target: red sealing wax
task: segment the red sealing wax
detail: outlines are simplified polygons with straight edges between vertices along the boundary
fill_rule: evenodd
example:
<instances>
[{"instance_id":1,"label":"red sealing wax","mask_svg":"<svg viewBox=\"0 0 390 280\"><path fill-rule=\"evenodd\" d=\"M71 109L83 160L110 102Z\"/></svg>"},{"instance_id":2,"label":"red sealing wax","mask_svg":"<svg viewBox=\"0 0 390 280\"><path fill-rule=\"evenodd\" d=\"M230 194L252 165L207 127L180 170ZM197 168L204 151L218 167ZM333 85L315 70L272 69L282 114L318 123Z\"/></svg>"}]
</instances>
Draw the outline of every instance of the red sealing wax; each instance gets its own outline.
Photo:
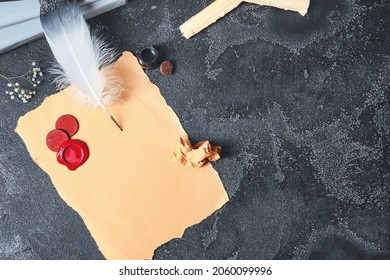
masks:
<instances>
[{"instance_id":1,"label":"red sealing wax","mask_svg":"<svg viewBox=\"0 0 390 280\"><path fill-rule=\"evenodd\" d=\"M61 164L65 165L70 170L75 170L86 162L89 156L89 152L87 146L84 141L78 140L67 140L61 144L57 153L57 161Z\"/></svg>"},{"instance_id":2,"label":"red sealing wax","mask_svg":"<svg viewBox=\"0 0 390 280\"><path fill-rule=\"evenodd\" d=\"M79 128L79 125L77 120L73 115L67 114L58 118L55 124L55 128L58 129L60 129L66 132L70 137L76 134Z\"/></svg>"},{"instance_id":3,"label":"red sealing wax","mask_svg":"<svg viewBox=\"0 0 390 280\"><path fill-rule=\"evenodd\" d=\"M46 137L46 144L49 149L55 152L57 152L58 151L60 146L64 141L69 140L69 135L68 137L67 133L62 130L58 129L56 129L49 132Z\"/></svg>"}]
</instances>

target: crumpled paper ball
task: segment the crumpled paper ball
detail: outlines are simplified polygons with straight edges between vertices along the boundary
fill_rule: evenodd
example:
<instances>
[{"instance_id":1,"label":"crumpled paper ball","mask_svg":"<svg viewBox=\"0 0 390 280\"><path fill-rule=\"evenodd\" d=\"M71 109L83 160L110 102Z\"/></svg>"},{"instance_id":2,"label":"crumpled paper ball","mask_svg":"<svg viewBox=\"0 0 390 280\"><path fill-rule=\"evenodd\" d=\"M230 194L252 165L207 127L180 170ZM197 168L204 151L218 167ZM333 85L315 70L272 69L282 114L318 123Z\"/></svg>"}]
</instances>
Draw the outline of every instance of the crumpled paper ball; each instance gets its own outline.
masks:
<instances>
[{"instance_id":1,"label":"crumpled paper ball","mask_svg":"<svg viewBox=\"0 0 390 280\"><path fill-rule=\"evenodd\" d=\"M191 144L188 139L180 138L180 142L177 147L174 153L174 159L185 166L190 166L199 168L203 166L210 161L215 161L220 158L221 146L213 146L207 141L198 142L194 147Z\"/></svg>"}]
</instances>

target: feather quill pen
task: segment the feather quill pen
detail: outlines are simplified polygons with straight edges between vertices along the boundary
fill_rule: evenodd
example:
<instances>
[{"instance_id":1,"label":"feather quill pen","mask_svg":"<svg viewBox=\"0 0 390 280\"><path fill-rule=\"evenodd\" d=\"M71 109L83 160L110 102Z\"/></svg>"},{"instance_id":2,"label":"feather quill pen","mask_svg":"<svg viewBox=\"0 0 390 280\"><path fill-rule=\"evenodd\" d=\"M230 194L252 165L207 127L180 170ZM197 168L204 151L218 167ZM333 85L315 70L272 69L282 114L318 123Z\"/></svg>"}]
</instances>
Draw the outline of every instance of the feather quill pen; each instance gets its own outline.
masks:
<instances>
[{"instance_id":1,"label":"feather quill pen","mask_svg":"<svg viewBox=\"0 0 390 280\"><path fill-rule=\"evenodd\" d=\"M72 84L76 86L77 90L74 94L76 101L85 106L90 107L101 107L109 116L114 123L122 130L122 128L106 107L119 99L122 90L113 69L112 62L118 54L104 42L101 38L91 34L88 26L80 11L79 6L74 2L65 5L42 16L41 21L45 36L56 59L58 64L51 71L52 74L58 75L55 79L58 88L62 89Z\"/></svg>"}]
</instances>

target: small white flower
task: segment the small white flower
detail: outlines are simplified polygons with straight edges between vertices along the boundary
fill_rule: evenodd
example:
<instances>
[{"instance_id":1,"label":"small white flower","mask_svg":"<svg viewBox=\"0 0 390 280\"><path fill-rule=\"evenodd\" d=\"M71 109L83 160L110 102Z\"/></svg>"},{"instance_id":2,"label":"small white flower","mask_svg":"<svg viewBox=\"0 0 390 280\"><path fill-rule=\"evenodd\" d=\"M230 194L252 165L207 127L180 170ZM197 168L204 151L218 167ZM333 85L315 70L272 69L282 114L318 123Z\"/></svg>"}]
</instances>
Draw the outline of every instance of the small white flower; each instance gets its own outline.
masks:
<instances>
[{"instance_id":1,"label":"small white flower","mask_svg":"<svg viewBox=\"0 0 390 280\"><path fill-rule=\"evenodd\" d=\"M20 84L16 79L21 78L17 80L21 81L22 78L28 80L34 88L41 84L42 80L38 80L38 77L42 77L44 73L42 73L41 68L37 66L37 61L31 61L31 67L27 73L23 75L16 78L11 78L3 77L9 82L5 85L11 89L5 91L5 94L10 96L10 99L18 99L26 103L34 96L36 95L36 91L23 88Z\"/></svg>"}]
</instances>

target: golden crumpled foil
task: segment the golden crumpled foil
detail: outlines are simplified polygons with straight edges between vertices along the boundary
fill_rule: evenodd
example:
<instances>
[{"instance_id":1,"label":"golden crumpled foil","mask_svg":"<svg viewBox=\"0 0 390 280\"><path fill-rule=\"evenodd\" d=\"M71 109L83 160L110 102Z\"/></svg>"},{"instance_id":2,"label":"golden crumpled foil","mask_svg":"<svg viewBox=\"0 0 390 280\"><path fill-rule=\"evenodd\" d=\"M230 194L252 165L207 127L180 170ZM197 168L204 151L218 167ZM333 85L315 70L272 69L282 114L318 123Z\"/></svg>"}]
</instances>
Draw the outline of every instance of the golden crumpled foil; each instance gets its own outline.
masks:
<instances>
[{"instance_id":1,"label":"golden crumpled foil","mask_svg":"<svg viewBox=\"0 0 390 280\"><path fill-rule=\"evenodd\" d=\"M188 139L180 138L180 142L177 147L174 153L174 160L188 167L190 166L200 168L210 161L215 161L220 158L221 146L211 146L208 140L199 142L193 147Z\"/></svg>"}]
</instances>

